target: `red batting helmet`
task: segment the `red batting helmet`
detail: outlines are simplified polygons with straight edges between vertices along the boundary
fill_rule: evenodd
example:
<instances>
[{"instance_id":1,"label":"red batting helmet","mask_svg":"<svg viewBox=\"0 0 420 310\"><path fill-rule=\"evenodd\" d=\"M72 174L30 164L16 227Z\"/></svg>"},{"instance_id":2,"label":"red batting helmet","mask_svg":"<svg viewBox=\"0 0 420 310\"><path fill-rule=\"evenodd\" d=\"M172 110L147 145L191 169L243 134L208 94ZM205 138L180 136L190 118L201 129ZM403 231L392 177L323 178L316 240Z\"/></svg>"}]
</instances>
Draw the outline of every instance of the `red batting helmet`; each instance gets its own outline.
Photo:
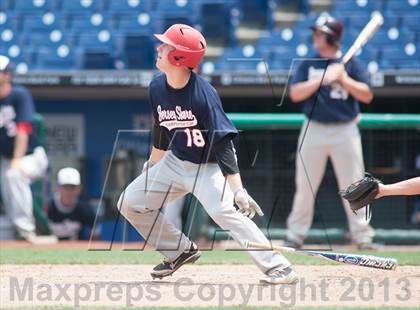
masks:
<instances>
[{"instance_id":1,"label":"red batting helmet","mask_svg":"<svg viewBox=\"0 0 420 310\"><path fill-rule=\"evenodd\" d=\"M309 27L313 30L318 30L326 34L327 36L327 41L330 45L334 45L338 46L342 36L343 32L343 24L332 16L328 16L322 15L316 20L315 25Z\"/></svg>"},{"instance_id":2,"label":"red batting helmet","mask_svg":"<svg viewBox=\"0 0 420 310\"><path fill-rule=\"evenodd\" d=\"M206 48L206 41L202 34L197 30L190 26L183 24L174 24L166 30L164 34L155 34L155 36L158 40L175 48L176 49L168 53L168 59L171 64L175 66L185 66L189 68L196 68L204 56Z\"/></svg>"}]
</instances>

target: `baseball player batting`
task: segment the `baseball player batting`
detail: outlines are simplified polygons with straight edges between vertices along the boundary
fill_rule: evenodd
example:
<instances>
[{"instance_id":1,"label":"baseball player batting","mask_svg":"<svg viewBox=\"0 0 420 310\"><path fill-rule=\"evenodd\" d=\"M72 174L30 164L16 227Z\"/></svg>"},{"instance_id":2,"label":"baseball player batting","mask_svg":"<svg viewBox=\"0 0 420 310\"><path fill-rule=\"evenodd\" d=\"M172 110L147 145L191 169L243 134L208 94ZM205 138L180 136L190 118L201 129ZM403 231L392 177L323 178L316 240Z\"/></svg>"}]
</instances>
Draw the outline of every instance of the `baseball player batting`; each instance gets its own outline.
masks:
<instances>
[{"instance_id":1,"label":"baseball player batting","mask_svg":"<svg viewBox=\"0 0 420 310\"><path fill-rule=\"evenodd\" d=\"M171 275L183 265L197 260L201 254L196 245L186 236L166 219L161 212L161 207L171 201L188 193L194 194L214 221L223 229L229 231L230 235L245 249L245 240L260 243L268 243L267 238L251 219L256 213L263 215L259 206L243 187L232 140L237 135L237 131L223 110L220 98L216 91L208 82L192 71L198 66L206 51L206 41L201 33L188 25L174 24L163 34L154 35L162 43L157 49L156 67L163 73L154 78L149 85L149 96L154 118L154 142L148 164L149 168L128 185L119 198L118 207L121 213L137 230L140 234L164 256L164 261L152 269L152 278L161 278ZM290 263L282 254L271 251L251 251L249 253L256 264L266 276L262 281L272 284L289 284L297 281L297 276ZM238 206L239 211L235 210L234 203Z\"/></svg>"},{"instance_id":2,"label":"baseball player batting","mask_svg":"<svg viewBox=\"0 0 420 310\"><path fill-rule=\"evenodd\" d=\"M331 160L337 179L340 188L344 188L357 180L362 178L364 174L364 165L361 138L357 125L360 112L359 102L366 104L371 103L373 96L367 72L356 58L352 58L344 65L342 61L342 53L340 43L343 31L343 24L332 16L320 16L312 27L311 25L313 44L318 60L309 59L304 61L297 67L292 79L290 89L290 97L293 102L300 103L306 119L300 133L298 155L296 159L296 173L295 177L296 191L291 212L287 220L287 246L298 248L302 247L306 236L311 226L314 213L315 196L322 181L328 158ZM375 232L362 213L354 215L347 201L342 201L347 216L352 240L359 249L374 249L378 246L371 242Z\"/></svg>"}]
</instances>

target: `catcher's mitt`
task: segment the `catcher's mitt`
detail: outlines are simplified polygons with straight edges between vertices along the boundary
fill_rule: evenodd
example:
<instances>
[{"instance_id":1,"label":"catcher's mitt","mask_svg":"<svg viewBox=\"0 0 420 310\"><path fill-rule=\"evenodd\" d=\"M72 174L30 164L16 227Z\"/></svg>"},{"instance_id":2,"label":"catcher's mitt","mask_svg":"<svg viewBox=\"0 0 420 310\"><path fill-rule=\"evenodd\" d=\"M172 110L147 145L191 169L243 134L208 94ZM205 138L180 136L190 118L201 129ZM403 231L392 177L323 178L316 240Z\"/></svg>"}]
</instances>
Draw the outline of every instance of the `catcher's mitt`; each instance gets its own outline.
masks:
<instances>
[{"instance_id":1,"label":"catcher's mitt","mask_svg":"<svg viewBox=\"0 0 420 310\"><path fill-rule=\"evenodd\" d=\"M365 172L365 177L362 179L349 185L346 189L338 191L341 197L349 201L351 209L356 213L356 211L364 207L369 206L373 202L375 198L378 193L380 180L377 179L370 174Z\"/></svg>"}]
</instances>

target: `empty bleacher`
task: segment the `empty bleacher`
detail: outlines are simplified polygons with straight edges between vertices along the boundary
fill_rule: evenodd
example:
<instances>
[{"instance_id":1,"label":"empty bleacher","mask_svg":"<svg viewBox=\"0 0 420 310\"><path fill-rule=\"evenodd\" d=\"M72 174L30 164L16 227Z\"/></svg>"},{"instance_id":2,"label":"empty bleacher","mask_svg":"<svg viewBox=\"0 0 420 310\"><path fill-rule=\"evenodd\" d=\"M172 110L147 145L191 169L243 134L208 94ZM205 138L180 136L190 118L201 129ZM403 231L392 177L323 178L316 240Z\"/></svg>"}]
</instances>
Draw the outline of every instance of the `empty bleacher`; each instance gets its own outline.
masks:
<instances>
[{"instance_id":1,"label":"empty bleacher","mask_svg":"<svg viewBox=\"0 0 420 310\"><path fill-rule=\"evenodd\" d=\"M308 28L319 14L314 1L262 0L74 0L1 0L0 5L0 53L8 55L17 66L18 71L23 73L29 70L133 69L153 69L156 41L151 34L163 31L173 23L187 23L200 29L207 39L210 47L205 70L208 74L215 70L261 70L263 60L271 70L288 70L293 58L311 56L311 34ZM420 5L418 0L337 0L323 3L323 7L345 24L343 49L347 49L373 13L380 12L385 16L385 24L358 56L372 71L389 69L406 70L420 70L419 50L420 46ZM290 17L276 21L276 12L289 13ZM255 29L257 36L250 39L245 35Z\"/></svg>"}]
</instances>

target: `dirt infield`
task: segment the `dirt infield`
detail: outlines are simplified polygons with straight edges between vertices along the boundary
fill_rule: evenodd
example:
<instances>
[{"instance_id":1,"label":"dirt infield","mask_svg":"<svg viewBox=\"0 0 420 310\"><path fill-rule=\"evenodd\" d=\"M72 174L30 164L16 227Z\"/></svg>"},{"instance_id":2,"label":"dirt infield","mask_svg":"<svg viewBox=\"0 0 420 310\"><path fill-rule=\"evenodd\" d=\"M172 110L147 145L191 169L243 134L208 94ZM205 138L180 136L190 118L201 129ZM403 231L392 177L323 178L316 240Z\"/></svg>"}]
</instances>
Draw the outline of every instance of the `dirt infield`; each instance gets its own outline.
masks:
<instances>
[{"instance_id":1,"label":"dirt infield","mask_svg":"<svg viewBox=\"0 0 420 310\"><path fill-rule=\"evenodd\" d=\"M297 285L260 286L259 281L262 275L254 265L196 265L186 266L171 277L161 280L152 280L149 273L152 266L148 265L0 265L0 283L1 291L0 298L2 307L42 306L124 306L128 305L141 306L183 306L187 307L232 305L265 306L336 306L369 307L394 306L415 307L419 305L420 295L420 266L403 266L394 271L387 271L351 266L296 266L300 279Z\"/></svg>"}]
</instances>

